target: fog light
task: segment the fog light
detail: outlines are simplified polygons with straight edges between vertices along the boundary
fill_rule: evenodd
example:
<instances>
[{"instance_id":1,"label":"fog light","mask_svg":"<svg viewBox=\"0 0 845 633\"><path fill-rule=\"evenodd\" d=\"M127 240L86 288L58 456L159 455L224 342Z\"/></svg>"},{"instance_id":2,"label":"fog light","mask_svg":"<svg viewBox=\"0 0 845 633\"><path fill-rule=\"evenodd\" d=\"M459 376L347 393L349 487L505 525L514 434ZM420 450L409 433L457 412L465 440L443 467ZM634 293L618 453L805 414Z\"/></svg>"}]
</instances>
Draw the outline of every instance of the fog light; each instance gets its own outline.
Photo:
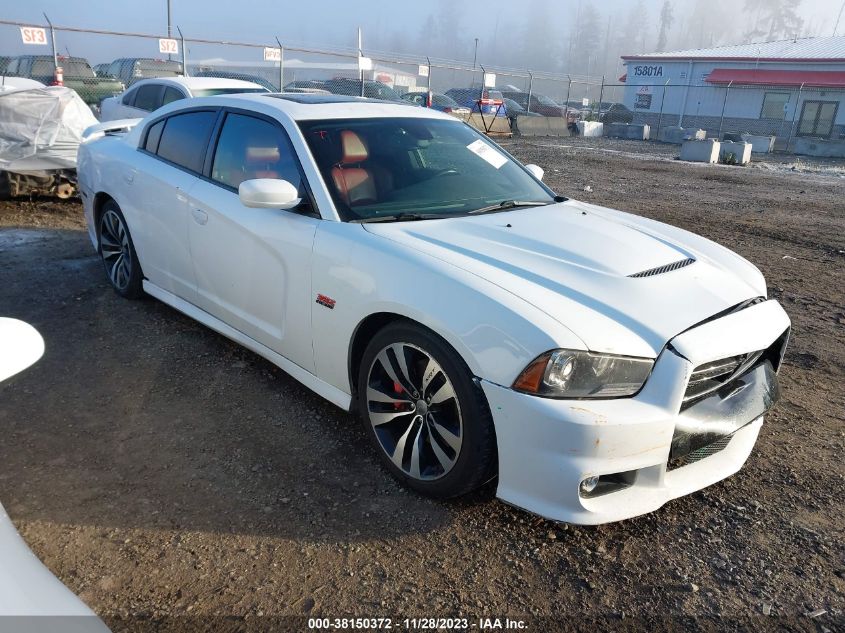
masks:
<instances>
[{"instance_id":1,"label":"fog light","mask_svg":"<svg viewBox=\"0 0 845 633\"><path fill-rule=\"evenodd\" d=\"M580 491L582 495L588 495L593 492L596 488L599 482L599 478L600 477L596 476L585 478L580 484Z\"/></svg>"}]
</instances>

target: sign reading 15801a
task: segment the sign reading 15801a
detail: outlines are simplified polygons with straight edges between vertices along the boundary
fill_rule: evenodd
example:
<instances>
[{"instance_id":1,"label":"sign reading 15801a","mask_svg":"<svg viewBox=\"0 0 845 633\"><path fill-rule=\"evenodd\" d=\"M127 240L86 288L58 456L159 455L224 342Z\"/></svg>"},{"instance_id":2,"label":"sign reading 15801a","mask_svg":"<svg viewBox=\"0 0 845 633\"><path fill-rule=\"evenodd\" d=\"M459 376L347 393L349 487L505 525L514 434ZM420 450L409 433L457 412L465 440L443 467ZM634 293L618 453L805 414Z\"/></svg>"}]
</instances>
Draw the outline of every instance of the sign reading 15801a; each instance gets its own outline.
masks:
<instances>
[{"instance_id":1,"label":"sign reading 15801a","mask_svg":"<svg viewBox=\"0 0 845 633\"><path fill-rule=\"evenodd\" d=\"M644 77L663 77L663 65L637 65L633 67L633 76Z\"/></svg>"}]
</instances>

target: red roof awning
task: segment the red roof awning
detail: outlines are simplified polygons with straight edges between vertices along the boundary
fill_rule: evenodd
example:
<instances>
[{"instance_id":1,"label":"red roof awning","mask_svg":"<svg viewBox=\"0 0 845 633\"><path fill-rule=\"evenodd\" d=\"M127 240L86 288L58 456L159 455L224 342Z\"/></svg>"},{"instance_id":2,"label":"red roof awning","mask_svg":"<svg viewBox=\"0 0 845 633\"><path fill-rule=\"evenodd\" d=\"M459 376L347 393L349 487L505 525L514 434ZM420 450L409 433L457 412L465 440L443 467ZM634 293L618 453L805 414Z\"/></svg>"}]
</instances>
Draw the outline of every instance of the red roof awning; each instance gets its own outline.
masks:
<instances>
[{"instance_id":1,"label":"red roof awning","mask_svg":"<svg viewBox=\"0 0 845 633\"><path fill-rule=\"evenodd\" d=\"M780 86L791 86L798 87L802 85L812 87L845 88L845 71L776 70L772 69L714 69L705 80L709 83L714 84L757 85Z\"/></svg>"},{"instance_id":2,"label":"red roof awning","mask_svg":"<svg viewBox=\"0 0 845 633\"><path fill-rule=\"evenodd\" d=\"M625 83L627 79L627 73L625 74L624 74L617 80L621 83Z\"/></svg>"}]
</instances>

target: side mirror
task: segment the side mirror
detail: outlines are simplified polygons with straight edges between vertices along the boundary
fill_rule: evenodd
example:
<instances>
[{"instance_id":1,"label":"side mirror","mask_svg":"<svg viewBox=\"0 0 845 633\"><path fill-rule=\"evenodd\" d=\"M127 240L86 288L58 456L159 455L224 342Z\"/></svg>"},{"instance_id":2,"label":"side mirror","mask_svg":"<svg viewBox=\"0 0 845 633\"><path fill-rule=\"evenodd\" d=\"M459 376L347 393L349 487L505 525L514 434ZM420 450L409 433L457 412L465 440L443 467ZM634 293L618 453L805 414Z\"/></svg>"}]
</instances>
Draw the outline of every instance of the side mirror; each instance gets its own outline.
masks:
<instances>
[{"instance_id":1,"label":"side mirror","mask_svg":"<svg viewBox=\"0 0 845 633\"><path fill-rule=\"evenodd\" d=\"M0 356L0 382L22 371L36 362L44 353L44 340L34 327L20 320L0 317L0 348L3 352Z\"/></svg>"},{"instance_id":2,"label":"side mirror","mask_svg":"<svg viewBox=\"0 0 845 633\"><path fill-rule=\"evenodd\" d=\"M533 176L538 180L542 181L544 176L544 170L535 164L525 165L526 170Z\"/></svg>"},{"instance_id":3,"label":"side mirror","mask_svg":"<svg viewBox=\"0 0 845 633\"><path fill-rule=\"evenodd\" d=\"M300 204L301 199L296 188L289 181L278 179L267 179L263 178L243 181L239 186L238 192L241 203L246 207L257 208L291 209Z\"/></svg>"}]
</instances>

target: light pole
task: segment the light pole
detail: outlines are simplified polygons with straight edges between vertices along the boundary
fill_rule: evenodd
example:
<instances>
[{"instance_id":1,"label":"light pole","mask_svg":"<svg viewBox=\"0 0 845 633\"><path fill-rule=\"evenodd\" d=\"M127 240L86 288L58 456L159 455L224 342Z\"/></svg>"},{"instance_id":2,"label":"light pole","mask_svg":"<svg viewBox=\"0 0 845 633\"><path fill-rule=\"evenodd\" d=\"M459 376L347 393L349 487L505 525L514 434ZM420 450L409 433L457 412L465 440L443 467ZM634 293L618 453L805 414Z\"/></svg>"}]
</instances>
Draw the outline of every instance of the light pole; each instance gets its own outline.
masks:
<instances>
[{"instance_id":1,"label":"light pole","mask_svg":"<svg viewBox=\"0 0 845 633\"><path fill-rule=\"evenodd\" d=\"M167 34L168 38L172 38L172 31L171 8L171 0L167 0Z\"/></svg>"},{"instance_id":2,"label":"light pole","mask_svg":"<svg viewBox=\"0 0 845 633\"><path fill-rule=\"evenodd\" d=\"M476 69L477 55L478 50L479 38L475 38L474 40L475 44L474 54L473 69L474 70Z\"/></svg>"}]
</instances>

